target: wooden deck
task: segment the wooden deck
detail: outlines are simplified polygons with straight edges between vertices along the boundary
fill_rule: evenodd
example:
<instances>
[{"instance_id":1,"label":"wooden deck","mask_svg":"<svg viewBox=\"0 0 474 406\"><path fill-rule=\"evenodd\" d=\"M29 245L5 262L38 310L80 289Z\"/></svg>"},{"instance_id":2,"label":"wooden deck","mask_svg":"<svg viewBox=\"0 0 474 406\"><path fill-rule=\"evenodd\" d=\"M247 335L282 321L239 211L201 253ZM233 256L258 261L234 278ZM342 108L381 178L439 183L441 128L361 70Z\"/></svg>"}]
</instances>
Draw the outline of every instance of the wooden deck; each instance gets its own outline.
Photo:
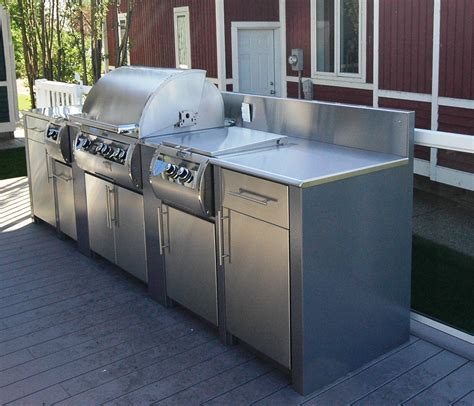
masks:
<instances>
[{"instance_id":1,"label":"wooden deck","mask_svg":"<svg viewBox=\"0 0 474 406\"><path fill-rule=\"evenodd\" d=\"M86 258L76 251L74 242L59 240L50 226L30 223L27 183L24 178L0 181L0 404L36 405L58 403L62 405L127 404L247 404L286 405L303 403L329 405L337 404L384 405L405 403L412 405L474 405L474 363L434 345L414 337L405 345L309 397L301 397L291 389L287 377L240 346L226 347L220 344L215 332L181 309L165 309L148 298L145 286L105 261Z\"/></svg>"}]
</instances>

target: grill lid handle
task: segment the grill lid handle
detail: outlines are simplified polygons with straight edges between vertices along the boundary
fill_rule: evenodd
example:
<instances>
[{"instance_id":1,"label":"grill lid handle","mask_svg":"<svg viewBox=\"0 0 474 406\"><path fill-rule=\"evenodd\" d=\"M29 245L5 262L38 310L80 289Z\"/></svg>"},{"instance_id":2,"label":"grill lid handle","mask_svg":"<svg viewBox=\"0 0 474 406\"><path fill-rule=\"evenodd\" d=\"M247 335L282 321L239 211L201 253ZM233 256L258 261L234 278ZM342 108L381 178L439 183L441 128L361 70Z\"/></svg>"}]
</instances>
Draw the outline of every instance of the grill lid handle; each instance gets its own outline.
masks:
<instances>
[{"instance_id":1,"label":"grill lid handle","mask_svg":"<svg viewBox=\"0 0 474 406\"><path fill-rule=\"evenodd\" d=\"M139 128L138 124L132 124L116 125L99 121L94 119L84 117L84 116L80 114L78 115L70 115L70 121L77 124L92 127L111 132L118 134L126 134L134 132L137 132Z\"/></svg>"}]
</instances>

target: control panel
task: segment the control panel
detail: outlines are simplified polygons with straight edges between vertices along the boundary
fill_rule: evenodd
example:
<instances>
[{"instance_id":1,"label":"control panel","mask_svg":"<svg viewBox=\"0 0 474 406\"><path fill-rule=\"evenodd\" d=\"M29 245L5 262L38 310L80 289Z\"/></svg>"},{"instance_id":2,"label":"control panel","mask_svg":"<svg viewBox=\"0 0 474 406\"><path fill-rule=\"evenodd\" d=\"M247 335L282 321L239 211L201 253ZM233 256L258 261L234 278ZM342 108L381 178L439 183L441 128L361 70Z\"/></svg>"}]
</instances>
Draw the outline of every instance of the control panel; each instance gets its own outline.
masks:
<instances>
[{"instance_id":1,"label":"control panel","mask_svg":"<svg viewBox=\"0 0 474 406\"><path fill-rule=\"evenodd\" d=\"M124 165L126 160L129 145L122 143L91 136L84 134L80 134L76 140L76 149L95 155L99 155L109 161Z\"/></svg>"},{"instance_id":2,"label":"control panel","mask_svg":"<svg viewBox=\"0 0 474 406\"><path fill-rule=\"evenodd\" d=\"M58 140L62 126L54 124L50 124L47 128L45 133L46 139L51 140L56 142Z\"/></svg>"},{"instance_id":3,"label":"control panel","mask_svg":"<svg viewBox=\"0 0 474 406\"><path fill-rule=\"evenodd\" d=\"M174 159L173 157L161 156L155 161L152 171L152 176L160 176L164 179L170 182L192 188L194 188L197 175L199 168L199 164L187 161Z\"/></svg>"}]
</instances>

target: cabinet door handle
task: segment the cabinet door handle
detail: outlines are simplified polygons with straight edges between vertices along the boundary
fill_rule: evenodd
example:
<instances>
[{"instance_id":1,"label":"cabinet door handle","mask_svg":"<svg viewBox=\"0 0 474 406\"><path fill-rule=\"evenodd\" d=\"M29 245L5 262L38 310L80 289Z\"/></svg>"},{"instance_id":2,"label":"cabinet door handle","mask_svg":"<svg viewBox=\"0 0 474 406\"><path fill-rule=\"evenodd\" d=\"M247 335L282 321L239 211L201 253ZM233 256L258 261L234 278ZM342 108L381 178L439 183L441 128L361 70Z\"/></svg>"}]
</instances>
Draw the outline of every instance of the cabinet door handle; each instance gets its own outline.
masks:
<instances>
[{"instance_id":1,"label":"cabinet door handle","mask_svg":"<svg viewBox=\"0 0 474 406\"><path fill-rule=\"evenodd\" d=\"M165 248L169 248L169 243L168 245L164 245L163 236L163 220L161 207L157 207L158 221L158 236L159 242L158 240L159 246L159 252L161 256L164 255L164 250Z\"/></svg>"},{"instance_id":2,"label":"cabinet door handle","mask_svg":"<svg viewBox=\"0 0 474 406\"><path fill-rule=\"evenodd\" d=\"M110 206L110 190L108 185L105 185L106 193L106 210L107 217L106 215L107 222L107 226L110 230L112 228L112 224Z\"/></svg>"},{"instance_id":3,"label":"cabinet door handle","mask_svg":"<svg viewBox=\"0 0 474 406\"><path fill-rule=\"evenodd\" d=\"M110 190L110 191L113 195L114 203L113 217L111 217L111 221L118 227L119 227L119 210L118 191L116 187L114 185Z\"/></svg>"},{"instance_id":4,"label":"cabinet door handle","mask_svg":"<svg viewBox=\"0 0 474 406\"><path fill-rule=\"evenodd\" d=\"M277 199L261 195L256 194L247 190L241 188L240 187L239 192L235 192L231 191L227 192L228 195L239 198L259 204L265 206L272 202L277 202Z\"/></svg>"},{"instance_id":5,"label":"cabinet door handle","mask_svg":"<svg viewBox=\"0 0 474 406\"><path fill-rule=\"evenodd\" d=\"M45 150L46 165L47 177L47 183L51 183L49 182L53 179L54 175L51 175L50 168L50 160L47 151Z\"/></svg>"},{"instance_id":6,"label":"cabinet door handle","mask_svg":"<svg viewBox=\"0 0 474 406\"><path fill-rule=\"evenodd\" d=\"M217 215L218 246L219 266L223 266L225 258L229 258L229 262L230 260L230 251L228 255L224 253L225 248L224 245L225 245L223 229L223 223L224 219L230 219L230 215L228 216L223 216L222 211L218 210ZM229 238L229 242L230 244L230 240Z\"/></svg>"}]
</instances>

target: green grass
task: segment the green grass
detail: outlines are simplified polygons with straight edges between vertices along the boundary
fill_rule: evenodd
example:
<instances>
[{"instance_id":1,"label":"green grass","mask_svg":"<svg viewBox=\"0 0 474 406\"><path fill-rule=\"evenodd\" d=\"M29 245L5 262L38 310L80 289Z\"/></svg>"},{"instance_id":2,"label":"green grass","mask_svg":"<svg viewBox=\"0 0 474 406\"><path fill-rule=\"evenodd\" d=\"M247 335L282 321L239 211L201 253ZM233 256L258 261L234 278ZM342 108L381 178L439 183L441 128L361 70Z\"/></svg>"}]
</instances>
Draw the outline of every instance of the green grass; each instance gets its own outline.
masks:
<instances>
[{"instance_id":1,"label":"green grass","mask_svg":"<svg viewBox=\"0 0 474 406\"><path fill-rule=\"evenodd\" d=\"M417 236L413 236L412 290L412 309L427 316L438 320L455 328L474 334L474 258L455 251Z\"/></svg>"},{"instance_id":2,"label":"green grass","mask_svg":"<svg viewBox=\"0 0 474 406\"><path fill-rule=\"evenodd\" d=\"M31 108L31 104L30 95L20 94L18 95L19 111L30 110Z\"/></svg>"},{"instance_id":3,"label":"green grass","mask_svg":"<svg viewBox=\"0 0 474 406\"><path fill-rule=\"evenodd\" d=\"M0 179L4 179L23 176L26 176L27 172L26 165L25 148L16 148L14 149L0 150Z\"/></svg>"}]
</instances>

